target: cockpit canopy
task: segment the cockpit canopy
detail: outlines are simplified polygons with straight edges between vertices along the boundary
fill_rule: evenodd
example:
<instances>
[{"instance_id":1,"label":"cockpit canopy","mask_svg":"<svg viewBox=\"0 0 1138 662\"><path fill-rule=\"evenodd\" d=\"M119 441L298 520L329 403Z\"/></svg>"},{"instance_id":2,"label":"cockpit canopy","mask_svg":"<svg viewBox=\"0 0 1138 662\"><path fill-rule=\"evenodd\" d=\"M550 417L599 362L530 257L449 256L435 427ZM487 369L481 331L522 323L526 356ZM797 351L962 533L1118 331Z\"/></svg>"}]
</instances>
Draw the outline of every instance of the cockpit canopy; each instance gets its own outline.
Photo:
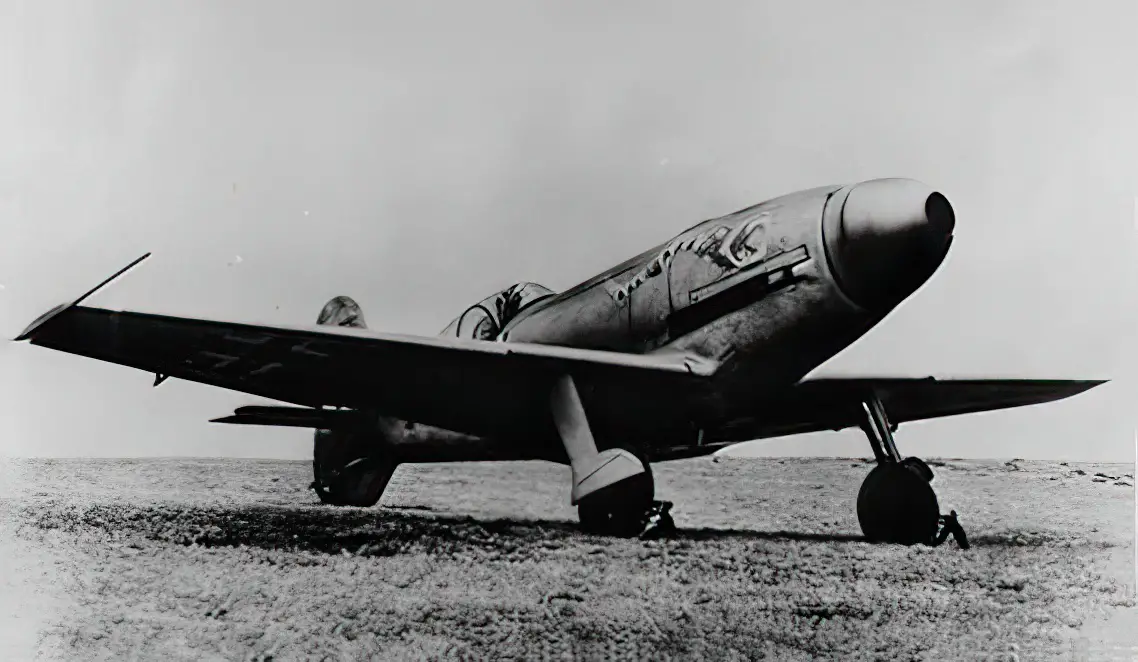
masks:
<instances>
[{"instance_id":1,"label":"cockpit canopy","mask_svg":"<svg viewBox=\"0 0 1138 662\"><path fill-rule=\"evenodd\" d=\"M470 307L460 316L453 321L441 332L440 336L487 340L494 340L516 315L538 301L554 295L552 290L536 283L522 282L513 285L489 297Z\"/></svg>"}]
</instances>

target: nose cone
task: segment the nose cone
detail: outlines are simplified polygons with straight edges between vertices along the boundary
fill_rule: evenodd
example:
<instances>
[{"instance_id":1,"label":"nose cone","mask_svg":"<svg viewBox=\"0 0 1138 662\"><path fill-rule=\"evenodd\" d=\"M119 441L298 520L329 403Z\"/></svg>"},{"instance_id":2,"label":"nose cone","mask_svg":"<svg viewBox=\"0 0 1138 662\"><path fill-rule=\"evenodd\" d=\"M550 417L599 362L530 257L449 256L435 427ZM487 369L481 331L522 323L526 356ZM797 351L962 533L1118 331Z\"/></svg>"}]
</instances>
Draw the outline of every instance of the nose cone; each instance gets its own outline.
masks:
<instances>
[{"instance_id":1,"label":"nose cone","mask_svg":"<svg viewBox=\"0 0 1138 662\"><path fill-rule=\"evenodd\" d=\"M839 213L828 212L823 231L830 264L840 287L853 301L866 308L881 309L892 307L911 294L933 274L947 254L955 224L954 211L946 198L923 183L906 179L879 179L856 184L849 192Z\"/></svg>"}]
</instances>

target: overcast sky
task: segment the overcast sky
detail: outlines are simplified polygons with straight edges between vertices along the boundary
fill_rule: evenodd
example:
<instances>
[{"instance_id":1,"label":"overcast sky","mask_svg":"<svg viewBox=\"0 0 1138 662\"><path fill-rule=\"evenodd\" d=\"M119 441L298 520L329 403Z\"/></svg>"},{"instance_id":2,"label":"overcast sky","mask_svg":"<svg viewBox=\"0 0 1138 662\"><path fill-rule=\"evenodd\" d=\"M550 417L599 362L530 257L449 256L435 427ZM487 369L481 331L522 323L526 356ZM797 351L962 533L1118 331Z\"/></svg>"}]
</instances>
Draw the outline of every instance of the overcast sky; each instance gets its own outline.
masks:
<instances>
[{"instance_id":1,"label":"overcast sky","mask_svg":"<svg viewBox=\"0 0 1138 662\"><path fill-rule=\"evenodd\" d=\"M97 306L268 323L312 323L326 299L342 293L358 299L372 328L434 335L468 304L521 279L563 290L697 222L794 190L888 176L914 177L939 188L955 206L958 222L952 254L930 283L876 330L825 367L826 372L1120 379L1133 367L1138 123L1138 3L1118 2L629 2L156 2L5 0L0 36L0 334L10 339L42 311L79 294L143 252L155 252L141 267L87 302ZM0 449L18 455L311 457L311 431L218 426L205 422L257 398L174 380L152 389L150 374L21 344L0 343ZM1136 387L1125 379L1059 404L905 425L897 436L902 453L915 456L1133 459ZM859 431L793 437L755 445L761 452L867 456L871 451Z\"/></svg>"}]
</instances>

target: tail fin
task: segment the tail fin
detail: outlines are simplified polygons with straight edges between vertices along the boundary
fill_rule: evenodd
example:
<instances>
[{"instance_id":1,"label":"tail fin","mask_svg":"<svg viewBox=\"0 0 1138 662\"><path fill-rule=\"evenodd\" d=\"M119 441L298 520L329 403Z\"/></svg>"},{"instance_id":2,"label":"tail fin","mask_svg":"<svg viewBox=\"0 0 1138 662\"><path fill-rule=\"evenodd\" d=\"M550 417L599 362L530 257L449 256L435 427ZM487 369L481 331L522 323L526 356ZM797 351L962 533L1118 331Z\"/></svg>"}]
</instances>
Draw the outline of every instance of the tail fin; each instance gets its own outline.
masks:
<instances>
[{"instance_id":1,"label":"tail fin","mask_svg":"<svg viewBox=\"0 0 1138 662\"><path fill-rule=\"evenodd\" d=\"M346 296L337 296L325 304L317 319L317 324L359 328L367 328L361 308L354 300Z\"/></svg>"}]
</instances>

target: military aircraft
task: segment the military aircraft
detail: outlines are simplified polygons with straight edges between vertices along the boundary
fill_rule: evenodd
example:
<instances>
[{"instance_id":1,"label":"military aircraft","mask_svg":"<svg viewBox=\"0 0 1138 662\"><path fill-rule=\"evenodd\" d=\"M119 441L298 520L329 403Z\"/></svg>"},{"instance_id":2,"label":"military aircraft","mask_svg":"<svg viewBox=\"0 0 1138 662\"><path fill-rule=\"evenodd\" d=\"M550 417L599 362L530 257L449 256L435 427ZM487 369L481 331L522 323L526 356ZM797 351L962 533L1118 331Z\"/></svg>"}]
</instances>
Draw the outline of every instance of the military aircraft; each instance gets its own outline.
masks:
<instances>
[{"instance_id":1,"label":"military aircraft","mask_svg":"<svg viewBox=\"0 0 1138 662\"><path fill-rule=\"evenodd\" d=\"M915 180L894 178L804 190L699 223L665 242L561 293L527 282L511 286L468 307L435 338L370 331L358 304L346 296L328 301L313 326L269 326L111 310L79 305L92 291L39 317L16 340L155 373L155 387L171 376L288 403L280 406L249 405L213 422L314 428L313 489L326 505L368 507L377 503L400 463L541 459L566 464L571 468L571 498L585 531L621 535L634 533L655 499L651 463L704 455L747 440L858 426L866 433L876 460L856 497L857 516L867 539L908 545L934 538L940 512L928 464L899 453L892 433L904 422L1054 401L1088 390L1103 381L906 379L885 377L809 378L809 373L874 327L932 276L948 253L955 226L955 212L944 195ZM99 285L104 286L149 255L145 255Z\"/></svg>"}]
</instances>

